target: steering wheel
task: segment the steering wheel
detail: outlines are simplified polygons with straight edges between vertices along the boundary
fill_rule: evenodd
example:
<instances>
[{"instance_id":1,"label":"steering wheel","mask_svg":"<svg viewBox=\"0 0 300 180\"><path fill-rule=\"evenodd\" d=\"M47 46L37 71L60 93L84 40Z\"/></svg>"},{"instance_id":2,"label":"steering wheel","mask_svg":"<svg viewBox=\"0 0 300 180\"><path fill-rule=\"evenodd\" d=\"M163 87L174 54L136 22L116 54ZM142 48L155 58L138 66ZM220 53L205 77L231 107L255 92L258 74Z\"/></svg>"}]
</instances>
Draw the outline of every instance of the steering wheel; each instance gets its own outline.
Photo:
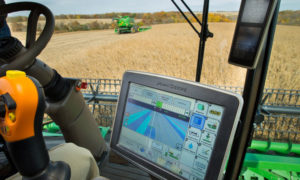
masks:
<instances>
[{"instance_id":1,"label":"steering wheel","mask_svg":"<svg viewBox=\"0 0 300 180\"><path fill-rule=\"evenodd\" d=\"M34 63L35 59L41 52L44 49L51 38L54 31L55 23L53 15L49 9L43 5L38 3L30 2L20 2L16 3L12 3L3 5L0 5L0 15L2 15L14 12L23 11L31 11L28 19L27 30L25 52L22 56L18 56L12 61L8 64L4 64L0 66L0 77L5 75L7 70L23 70L29 67ZM38 19L41 14L44 15L46 20L44 28L39 37L36 40L36 32Z\"/></svg>"}]
</instances>

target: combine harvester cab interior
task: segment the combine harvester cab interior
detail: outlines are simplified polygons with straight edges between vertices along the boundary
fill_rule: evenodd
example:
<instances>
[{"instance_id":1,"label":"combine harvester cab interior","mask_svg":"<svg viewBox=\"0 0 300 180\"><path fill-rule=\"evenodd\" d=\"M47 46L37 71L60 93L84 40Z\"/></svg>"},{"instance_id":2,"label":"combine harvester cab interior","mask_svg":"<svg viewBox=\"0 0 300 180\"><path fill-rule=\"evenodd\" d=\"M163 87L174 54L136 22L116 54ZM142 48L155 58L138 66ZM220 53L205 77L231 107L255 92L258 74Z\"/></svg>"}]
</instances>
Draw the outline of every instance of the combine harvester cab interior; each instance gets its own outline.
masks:
<instances>
[{"instance_id":1,"label":"combine harvester cab interior","mask_svg":"<svg viewBox=\"0 0 300 180\"><path fill-rule=\"evenodd\" d=\"M239 11L230 51L228 63L247 69L244 87L219 87L201 84L201 77L206 41L214 36L208 27L209 0L204 0L201 22L184 0L181 7L175 0L171 0L199 38L199 47L195 81L190 81L148 72L126 71L122 80L114 79L84 79L64 78L55 70L36 58L46 46L54 31L54 18L49 8L37 3L23 2L0 5L0 15L25 10L30 11L25 47L17 38L5 37L0 39L0 132L1 138L0 179L4 179L18 172L26 179L77 179L72 174L72 164L62 161L50 161L47 149L65 142L70 142L89 150L99 169L102 176L111 179L183 179L204 180L223 179L227 180L240 179L300 179L300 131L280 130L281 126L300 126L300 90L266 89L265 86L281 0L242 0ZM117 24L114 33L133 33L147 30L152 27L139 27L130 16L112 18ZM45 27L37 38L37 21L41 14L45 16ZM200 27L200 31L181 8L185 7ZM23 96L30 96L36 97L29 100ZM279 134L285 137L281 140Z\"/></svg>"}]
</instances>

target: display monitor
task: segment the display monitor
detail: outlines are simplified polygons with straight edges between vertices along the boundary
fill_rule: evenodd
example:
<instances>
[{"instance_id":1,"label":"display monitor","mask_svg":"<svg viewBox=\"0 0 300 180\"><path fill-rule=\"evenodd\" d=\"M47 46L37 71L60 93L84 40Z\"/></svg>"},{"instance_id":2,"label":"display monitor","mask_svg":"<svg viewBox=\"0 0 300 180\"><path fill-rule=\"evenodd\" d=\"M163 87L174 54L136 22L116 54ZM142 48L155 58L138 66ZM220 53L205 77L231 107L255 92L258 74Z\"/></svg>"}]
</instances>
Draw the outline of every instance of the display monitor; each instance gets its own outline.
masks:
<instances>
[{"instance_id":1,"label":"display monitor","mask_svg":"<svg viewBox=\"0 0 300 180\"><path fill-rule=\"evenodd\" d=\"M204 86L195 83L162 76L137 72L126 72L123 78L121 93L119 99L116 117L113 128L111 143L111 148L126 159L157 177L163 179L215 179L221 176L224 169L224 163L226 159L226 152L230 146L242 105L242 98L238 95L211 87Z\"/></svg>"},{"instance_id":2,"label":"display monitor","mask_svg":"<svg viewBox=\"0 0 300 180\"><path fill-rule=\"evenodd\" d=\"M243 0L240 9L237 23L234 36L230 53L229 58L229 63L244 67L251 69L255 68L262 51L264 42L265 38L266 40L268 30L273 14L275 8L278 0Z\"/></svg>"}]
</instances>

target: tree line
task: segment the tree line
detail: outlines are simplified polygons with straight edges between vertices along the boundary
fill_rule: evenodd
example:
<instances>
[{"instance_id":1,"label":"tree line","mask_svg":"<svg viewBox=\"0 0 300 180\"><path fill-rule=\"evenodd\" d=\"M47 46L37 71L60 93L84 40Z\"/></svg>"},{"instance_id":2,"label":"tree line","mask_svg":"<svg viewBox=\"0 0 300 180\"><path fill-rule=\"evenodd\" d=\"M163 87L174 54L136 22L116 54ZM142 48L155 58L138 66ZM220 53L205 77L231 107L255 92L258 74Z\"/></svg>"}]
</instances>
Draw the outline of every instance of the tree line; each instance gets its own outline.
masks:
<instances>
[{"instance_id":1,"label":"tree line","mask_svg":"<svg viewBox=\"0 0 300 180\"><path fill-rule=\"evenodd\" d=\"M295 25L299 26L300 24L300 10L295 11L287 10L285 11L281 11L278 16L278 24L287 25Z\"/></svg>"},{"instance_id":2,"label":"tree line","mask_svg":"<svg viewBox=\"0 0 300 180\"><path fill-rule=\"evenodd\" d=\"M83 31L94 30L111 29L116 26L115 22L107 23L99 22L95 20L84 24L80 24L77 20L82 19L112 19L116 17L123 16L128 16L137 19L141 20L138 24L139 26L148 25L159 24L178 23L182 23L187 22L179 12L163 12L147 13L126 13L128 12L120 13L114 13L116 12L101 14L95 14L91 15L85 14L56 15L54 19L66 19L71 21L61 22L56 24L55 28L55 32L62 32ZM300 25L300 11L280 11L278 18L278 24L287 25ZM8 17L8 22L10 22L12 27L12 31L26 31L26 26L24 22L28 21L26 16L15 16L13 17ZM237 16L227 15L219 13L209 13L208 18L208 22L232 22L236 21ZM184 13L191 22L196 22L193 16L189 13ZM202 14L198 13L196 15L198 19L202 20ZM42 26L39 22L37 29L42 31ZM44 20L44 16L40 16L40 20Z\"/></svg>"},{"instance_id":3,"label":"tree line","mask_svg":"<svg viewBox=\"0 0 300 180\"><path fill-rule=\"evenodd\" d=\"M72 14L66 15L64 14L55 16L55 19L112 19L121 16L128 16L137 19L142 19L143 22L147 24L155 24L168 23L172 23L185 22L185 20L182 15L178 12L167 12L161 11L163 12L147 13L114 13L116 12L101 14L95 14L91 15L83 14ZM208 21L213 22L231 22L232 20L224 15L216 13L209 13ZM8 17L8 21L11 22L23 22L27 21L27 17L23 16L16 16L12 17ZM191 15L190 13L185 13L186 16L193 22L195 22L195 20ZM201 20L202 19L202 15L197 13L197 17ZM39 19L42 20L46 20L43 16Z\"/></svg>"}]
</instances>

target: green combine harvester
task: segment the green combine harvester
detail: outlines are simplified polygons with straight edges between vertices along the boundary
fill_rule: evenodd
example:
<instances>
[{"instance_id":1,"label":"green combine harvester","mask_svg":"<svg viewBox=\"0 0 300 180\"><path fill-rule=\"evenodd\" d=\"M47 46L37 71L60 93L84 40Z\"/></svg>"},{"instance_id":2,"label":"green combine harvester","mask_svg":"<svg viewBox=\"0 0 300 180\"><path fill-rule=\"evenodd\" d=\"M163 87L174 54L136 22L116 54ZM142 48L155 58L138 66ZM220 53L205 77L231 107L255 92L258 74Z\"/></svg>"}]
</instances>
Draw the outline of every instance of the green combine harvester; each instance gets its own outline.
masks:
<instances>
[{"instance_id":1,"label":"green combine harvester","mask_svg":"<svg viewBox=\"0 0 300 180\"><path fill-rule=\"evenodd\" d=\"M128 16L121 16L118 18L113 18L113 21L116 21L117 24L115 29L115 33L121 34L124 33L133 33L145 31L151 29L151 26L145 27L140 27L136 22L135 24L134 18L132 18Z\"/></svg>"}]
</instances>

